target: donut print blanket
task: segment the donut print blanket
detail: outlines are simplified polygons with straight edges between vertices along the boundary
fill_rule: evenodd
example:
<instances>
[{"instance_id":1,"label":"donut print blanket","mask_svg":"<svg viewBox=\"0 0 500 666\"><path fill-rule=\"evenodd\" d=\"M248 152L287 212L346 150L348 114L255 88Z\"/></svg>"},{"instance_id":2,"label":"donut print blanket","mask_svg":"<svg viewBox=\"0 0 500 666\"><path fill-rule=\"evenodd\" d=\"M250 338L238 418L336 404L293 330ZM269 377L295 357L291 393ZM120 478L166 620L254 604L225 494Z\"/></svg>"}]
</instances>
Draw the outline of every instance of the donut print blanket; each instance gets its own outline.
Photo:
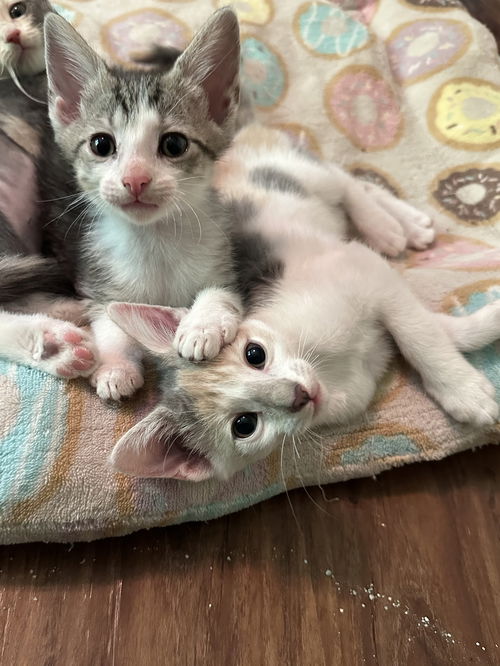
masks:
<instances>
[{"instance_id":1,"label":"donut print blanket","mask_svg":"<svg viewBox=\"0 0 500 666\"><path fill-rule=\"evenodd\" d=\"M409 253L395 263L430 307L461 316L500 296L500 62L492 36L466 13L457 0L338 0L331 2L295 0L237 0L234 4L241 20L244 81L252 93L260 119L304 141L312 152L339 162L358 176L380 184L432 214L440 232L434 248L422 253ZM209 482L193 485L179 481L139 480L111 473L105 462L114 442L152 407L155 401L154 377L135 400L114 408L101 403L83 381L66 383L24 367L0 363L0 542L7 543L35 540L74 541L124 534L140 528L215 518L302 484L326 483L379 472L395 465L440 458L469 447L500 442L500 429L481 432L452 423L423 392L418 381L405 364L396 362L386 377L373 408L361 423L328 434L318 449L304 448L295 459L289 450L282 462L275 456L237 475L228 483ZM194 31L223 0L158 0L103 3L99 0L63 1L58 9L81 30L108 59L125 64L131 52L156 41L183 48ZM500 389L500 350L492 346L470 356Z\"/></svg>"}]
</instances>

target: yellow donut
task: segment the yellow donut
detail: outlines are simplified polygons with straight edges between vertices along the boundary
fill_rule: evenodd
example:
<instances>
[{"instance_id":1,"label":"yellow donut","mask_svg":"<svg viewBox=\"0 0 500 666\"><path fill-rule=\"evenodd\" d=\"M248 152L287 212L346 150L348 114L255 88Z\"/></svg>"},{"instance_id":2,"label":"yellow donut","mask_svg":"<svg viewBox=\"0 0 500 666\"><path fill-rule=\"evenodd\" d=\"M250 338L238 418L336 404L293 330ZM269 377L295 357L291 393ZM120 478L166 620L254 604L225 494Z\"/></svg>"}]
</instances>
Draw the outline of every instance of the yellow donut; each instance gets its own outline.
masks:
<instances>
[{"instance_id":1,"label":"yellow donut","mask_svg":"<svg viewBox=\"0 0 500 666\"><path fill-rule=\"evenodd\" d=\"M229 3L228 0L215 0L215 6L219 8L230 4L236 12L240 21L245 23L249 23L257 25L264 25L269 22L273 15L273 6L271 0L231 0Z\"/></svg>"},{"instance_id":2,"label":"yellow donut","mask_svg":"<svg viewBox=\"0 0 500 666\"><path fill-rule=\"evenodd\" d=\"M449 81L439 88L434 95L428 108L428 123L431 131L437 139L458 148L470 150L486 150L500 147L500 89L490 82L481 79L467 78L462 78Z\"/></svg>"}]
</instances>

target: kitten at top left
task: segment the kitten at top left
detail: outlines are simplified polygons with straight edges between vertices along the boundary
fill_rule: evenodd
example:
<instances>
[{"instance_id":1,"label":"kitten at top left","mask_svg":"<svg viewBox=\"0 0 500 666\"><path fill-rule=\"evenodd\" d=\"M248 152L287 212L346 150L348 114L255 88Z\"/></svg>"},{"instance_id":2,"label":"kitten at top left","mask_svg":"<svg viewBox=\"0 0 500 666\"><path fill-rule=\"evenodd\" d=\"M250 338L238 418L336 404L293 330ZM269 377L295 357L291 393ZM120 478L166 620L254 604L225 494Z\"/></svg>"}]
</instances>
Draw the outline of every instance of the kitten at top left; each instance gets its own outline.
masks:
<instances>
[{"instance_id":1,"label":"kitten at top left","mask_svg":"<svg viewBox=\"0 0 500 666\"><path fill-rule=\"evenodd\" d=\"M38 174L43 136L50 130L46 104L36 100L45 100L47 93L44 52L43 23L45 16L53 11L47 0L27 0L23 2L0 0L0 355L4 358L40 369L57 376L72 377L89 374L95 366L96 356L90 336L75 325L81 323L86 303L60 295L72 292L65 273L54 259L41 256L42 242L40 230Z\"/></svg>"},{"instance_id":2,"label":"kitten at top left","mask_svg":"<svg viewBox=\"0 0 500 666\"><path fill-rule=\"evenodd\" d=\"M53 11L50 3L46 0L27 0L19 2L13 2L9 0L0 0L0 77L4 78L9 75L9 69L13 69L18 75L35 75L45 70L43 35L43 22L47 13Z\"/></svg>"}]
</instances>

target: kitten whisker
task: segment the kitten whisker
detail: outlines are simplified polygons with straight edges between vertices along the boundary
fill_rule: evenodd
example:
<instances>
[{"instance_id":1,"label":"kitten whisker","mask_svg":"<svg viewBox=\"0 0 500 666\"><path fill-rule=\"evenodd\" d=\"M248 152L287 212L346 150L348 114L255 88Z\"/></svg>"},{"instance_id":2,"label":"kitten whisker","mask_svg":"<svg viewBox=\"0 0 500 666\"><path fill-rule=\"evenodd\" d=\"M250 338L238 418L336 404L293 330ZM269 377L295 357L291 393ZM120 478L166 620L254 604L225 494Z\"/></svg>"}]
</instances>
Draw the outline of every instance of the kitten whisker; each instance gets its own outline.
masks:
<instances>
[{"instance_id":1,"label":"kitten whisker","mask_svg":"<svg viewBox=\"0 0 500 666\"><path fill-rule=\"evenodd\" d=\"M280 464L280 468L282 481L285 494L293 516L299 530L302 532L302 530L298 520L292 503L289 494L284 474L283 465L284 446L287 435L285 434L282 441L281 445Z\"/></svg>"}]
</instances>

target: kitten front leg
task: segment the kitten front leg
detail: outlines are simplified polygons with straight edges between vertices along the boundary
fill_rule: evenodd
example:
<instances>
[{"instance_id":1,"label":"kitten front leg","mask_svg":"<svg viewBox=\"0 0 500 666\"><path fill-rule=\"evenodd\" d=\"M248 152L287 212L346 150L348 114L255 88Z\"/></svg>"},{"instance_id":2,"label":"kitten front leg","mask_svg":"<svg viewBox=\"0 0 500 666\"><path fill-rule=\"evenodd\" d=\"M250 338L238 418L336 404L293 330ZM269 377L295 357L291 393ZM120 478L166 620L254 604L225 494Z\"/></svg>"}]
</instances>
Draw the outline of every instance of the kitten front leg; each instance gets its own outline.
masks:
<instances>
[{"instance_id":1,"label":"kitten front leg","mask_svg":"<svg viewBox=\"0 0 500 666\"><path fill-rule=\"evenodd\" d=\"M0 356L5 359L35 368L61 378L88 377L96 367L98 355L91 336L88 332L66 321L56 319L40 314L29 315L0 311Z\"/></svg>"},{"instance_id":2,"label":"kitten front leg","mask_svg":"<svg viewBox=\"0 0 500 666\"><path fill-rule=\"evenodd\" d=\"M174 347L183 358L196 361L211 359L217 356L223 346L232 342L236 336L237 331L242 319L242 306L240 297L234 292L228 289L218 288L208 288L199 293L187 315L183 318L177 330L174 342Z\"/></svg>"},{"instance_id":3,"label":"kitten front leg","mask_svg":"<svg viewBox=\"0 0 500 666\"><path fill-rule=\"evenodd\" d=\"M141 359L142 355L138 345L112 321L104 311L93 318L91 325L95 338L95 342L99 352L100 364L93 374L90 380L100 398L104 400L110 399L117 401L122 398L130 396L144 384L144 380Z\"/></svg>"}]
</instances>

